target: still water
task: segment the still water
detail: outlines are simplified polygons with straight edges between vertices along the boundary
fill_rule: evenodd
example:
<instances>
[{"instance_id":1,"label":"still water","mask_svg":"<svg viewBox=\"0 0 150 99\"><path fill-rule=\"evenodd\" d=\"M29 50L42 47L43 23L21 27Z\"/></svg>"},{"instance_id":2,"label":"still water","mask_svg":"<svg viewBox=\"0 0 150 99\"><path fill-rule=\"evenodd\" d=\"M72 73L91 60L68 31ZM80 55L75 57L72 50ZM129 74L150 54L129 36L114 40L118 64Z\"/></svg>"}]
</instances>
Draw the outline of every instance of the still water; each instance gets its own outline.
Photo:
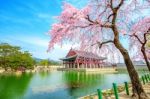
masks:
<instances>
[{"instance_id":1,"label":"still water","mask_svg":"<svg viewBox=\"0 0 150 99\"><path fill-rule=\"evenodd\" d=\"M116 73L103 74L97 73L89 73L81 72L57 71L51 71L51 72L31 73L19 75L0 75L0 99L75 99L81 96L83 96L94 92L99 88L103 89L112 88L112 84L113 82L121 84L122 83L125 81L129 81L129 78L127 73L120 73L122 72Z\"/></svg>"}]
</instances>

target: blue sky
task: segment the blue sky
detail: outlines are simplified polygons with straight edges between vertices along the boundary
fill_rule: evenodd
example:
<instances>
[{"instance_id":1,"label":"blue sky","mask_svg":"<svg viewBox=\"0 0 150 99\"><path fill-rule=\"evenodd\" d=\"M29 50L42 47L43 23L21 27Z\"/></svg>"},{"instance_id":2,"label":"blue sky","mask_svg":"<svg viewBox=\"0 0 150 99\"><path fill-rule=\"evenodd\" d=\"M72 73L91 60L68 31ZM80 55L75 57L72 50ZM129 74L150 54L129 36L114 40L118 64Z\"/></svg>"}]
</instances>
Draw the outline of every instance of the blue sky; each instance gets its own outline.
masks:
<instances>
[{"instance_id":1,"label":"blue sky","mask_svg":"<svg viewBox=\"0 0 150 99\"><path fill-rule=\"evenodd\" d=\"M52 24L56 22L56 19L55 21L54 16L58 16L61 12L62 10L62 6L63 2L68 2L80 8L86 4L85 0L81 1L82 0L0 0L0 42L5 42L9 43L13 45L21 46L22 50L27 50L32 53L33 56L39 58L48 58L52 59L57 60L62 57L64 57L67 52L70 48L72 46L68 45L65 45L61 48L60 46L56 45L54 50L48 53L46 51L48 47L48 43L50 38L47 34L47 33L50 29Z\"/></svg>"},{"instance_id":2,"label":"blue sky","mask_svg":"<svg viewBox=\"0 0 150 99\"><path fill-rule=\"evenodd\" d=\"M66 54L71 47L71 45L67 44L66 44L62 47L61 47L57 45L56 44L55 49L48 53L46 51L48 47L48 43L50 39L50 38L47 34L50 29L51 29L51 25L57 21L54 18L54 16L59 16L62 10L62 6L63 2L68 2L79 8L81 8L87 4L88 0L0 0L0 42L6 42L15 45L19 46L23 49L21 50L26 50L30 52L35 57L44 59L45 58L49 58L54 60L58 60L66 55ZM126 42L126 40L124 41L121 42ZM125 43L123 44L126 45Z\"/></svg>"}]
</instances>

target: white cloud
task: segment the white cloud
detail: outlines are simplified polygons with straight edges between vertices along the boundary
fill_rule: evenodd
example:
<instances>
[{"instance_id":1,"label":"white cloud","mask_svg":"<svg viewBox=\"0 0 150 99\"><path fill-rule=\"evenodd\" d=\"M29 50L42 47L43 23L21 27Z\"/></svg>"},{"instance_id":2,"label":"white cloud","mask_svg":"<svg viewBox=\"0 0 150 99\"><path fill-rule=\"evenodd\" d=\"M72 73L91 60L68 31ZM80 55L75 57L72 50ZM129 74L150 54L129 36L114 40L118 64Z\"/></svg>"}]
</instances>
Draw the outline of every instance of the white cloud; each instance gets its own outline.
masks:
<instances>
[{"instance_id":1,"label":"white cloud","mask_svg":"<svg viewBox=\"0 0 150 99\"><path fill-rule=\"evenodd\" d=\"M40 38L35 36L19 36L19 38L16 38L15 36L10 38L16 40L26 43L31 44L36 46L47 47L48 45L49 40L45 38L40 37L42 38Z\"/></svg>"},{"instance_id":2,"label":"white cloud","mask_svg":"<svg viewBox=\"0 0 150 99\"><path fill-rule=\"evenodd\" d=\"M72 4L78 8L83 8L88 2L88 0L79 0L81 1L77 0L65 0L63 1L68 2Z\"/></svg>"},{"instance_id":3,"label":"white cloud","mask_svg":"<svg viewBox=\"0 0 150 99\"><path fill-rule=\"evenodd\" d=\"M57 44L54 46L54 49L58 49L71 50L69 49L74 48L80 45L76 44L66 43L68 44L64 44L61 46Z\"/></svg>"},{"instance_id":4,"label":"white cloud","mask_svg":"<svg viewBox=\"0 0 150 99\"><path fill-rule=\"evenodd\" d=\"M40 18L49 19L51 18L51 15L46 13L39 13L36 15Z\"/></svg>"},{"instance_id":5,"label":"white cloud","mask_svg":"<svg viewBox=\"0 0 150 99\"><path fill-rule=\"evenodd\" d=\"M79 45L77 44L73 44L73 45L70 43L66 43L62 45L64 46L58 45L60 44L55 44L54 49L49 52L47 52L49 40L48 38L44 38L40 37L42 38L31 36L19 36L19 38L15 38L11 37L11 41L15 41L12 43L16 45L17 43L19 47L20 46L24 49L22 50L27 50L35 57L44 59L45 58L49 58L54 60L58 60L63 57L65 57L68 52L70 49L75 47Z\"/></svg>"}]
</instances>

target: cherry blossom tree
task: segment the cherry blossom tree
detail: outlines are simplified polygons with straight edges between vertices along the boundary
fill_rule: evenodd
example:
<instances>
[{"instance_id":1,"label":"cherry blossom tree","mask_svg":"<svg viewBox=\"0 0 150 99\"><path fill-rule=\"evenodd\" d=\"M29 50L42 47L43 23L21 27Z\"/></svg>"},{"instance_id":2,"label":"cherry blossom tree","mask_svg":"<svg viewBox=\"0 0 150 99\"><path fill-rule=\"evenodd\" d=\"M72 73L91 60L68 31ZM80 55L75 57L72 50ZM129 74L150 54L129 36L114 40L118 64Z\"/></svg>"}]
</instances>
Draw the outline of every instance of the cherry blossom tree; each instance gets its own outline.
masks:
<instances>
[{"instance_id":1,"label":"cherry blossom tree","mask_svg":"<svg viewBox=\"0 0 150 99\"><path fill-rule=\"evenodd\" d=\"M119 51L123 57L125 63L131 80L133 92L133 96L139 99L146 99L147 95L145 93L140 82L138 74L135 69L128 52L123 46L120 41L120 35L125 34L129 31L128 28L128 24L133 20L135 15L140 16L140 11L148 9L149 11L149 5L147 1L135 0L90 0L90 1L87 6L81 9L79 9L67 3L64 3L63 10L60 16L57 17L58 23L53 24L51 30L49 31L51 38L49 45L49 50L54 47L54 45L59 43L62 44L67 40L74 42L78 42L80 45L82 50L83 50L88 47L89 49L94 47L95 45L95 50L98 50L97 46L100 48L106 48L111 45L112 49L114 49Z\"/></svg>"},{"instance_id":2,"label":"cherry blossom tree","mask_svg":"<svg viewBox=\"0 0 150 99\"><path fill-rule=\"evenodd\" d=\"M141 20L135 24L133 26L130 34L125 34L129 36L130 36L131 39L129 40L131 41L130 46L131 48L135 47L137 48L136 57L141 57L139 58L144 59L149 70L150 72L150 65L147 55L148 55L147 51L149 50L148 46L147 48L146 45L148 41L148 36L150 36L150 17L146 18L145 18Z\"/></svg>"}]
</instances>

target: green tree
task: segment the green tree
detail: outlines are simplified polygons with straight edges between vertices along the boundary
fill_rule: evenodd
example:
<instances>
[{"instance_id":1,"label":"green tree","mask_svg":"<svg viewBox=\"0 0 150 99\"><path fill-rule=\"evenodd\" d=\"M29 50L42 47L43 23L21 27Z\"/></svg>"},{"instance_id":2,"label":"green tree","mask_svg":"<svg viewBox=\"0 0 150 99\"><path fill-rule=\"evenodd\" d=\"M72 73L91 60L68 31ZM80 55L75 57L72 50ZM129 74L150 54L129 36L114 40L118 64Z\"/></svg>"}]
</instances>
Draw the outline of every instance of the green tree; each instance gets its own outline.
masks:
<instances>
[{"instance_id":1,"label":"green tree","mask_svg":"<svg viewBox=\"0 0 150 99\"><path fill-rule=\"evenodd\" d=\"M6 43L1 43L0 46L0 66L6 69L7 71L7 67L11 67L13 69L18 69L20 67L29 68L33 68L33 67L35 63L34 59L33 59L31 54L27 51L21 51L21 48L17 46L13 46Z\"/></svg>"},{"instance_id":2,"label":"green tree","mask_svg":"<svg viewBox=\"0 0 150 99\"><path fill-rule=\"evenodd\" d=\"M50 62L49 60L50 64L51 65L60 65L60 63L56 61L51 60Z\"/></svg>"},{"instance_id":3,"label":"green tree","mask_svg":"<svg viewBox=\"0 0 150 99\"><path fill-rule=\"evenodd\" d=\"M38 64L38 65L45 66L55 65L59 65L59 62L47 59L45 59L41 60Z\"/></svg>"},{"instance_id":4,"label":"green tree","mask_svg":"<svg viewBox=\"0 0 150 99\"><path fill-rule=\"evenodd\" d=\"M15 47L17 46L14 47L6 43L1 43L0 46L0 66L5 68L9 67L10 57L11 56L15 55L18 51L19 49L20 51L20 47Z\"/></svg>"},{"instance_id":5,"label":"green tree","mask_svg":"<svg viewBox=\"0 0 150 99\"><path fill-rule=\"evenodd\" d=\"M40 65L45 66L49 66L50 64L49 65L49 60L48 59L44 59L40 61L39 64Z\"/></svg>"}]
</instances>

